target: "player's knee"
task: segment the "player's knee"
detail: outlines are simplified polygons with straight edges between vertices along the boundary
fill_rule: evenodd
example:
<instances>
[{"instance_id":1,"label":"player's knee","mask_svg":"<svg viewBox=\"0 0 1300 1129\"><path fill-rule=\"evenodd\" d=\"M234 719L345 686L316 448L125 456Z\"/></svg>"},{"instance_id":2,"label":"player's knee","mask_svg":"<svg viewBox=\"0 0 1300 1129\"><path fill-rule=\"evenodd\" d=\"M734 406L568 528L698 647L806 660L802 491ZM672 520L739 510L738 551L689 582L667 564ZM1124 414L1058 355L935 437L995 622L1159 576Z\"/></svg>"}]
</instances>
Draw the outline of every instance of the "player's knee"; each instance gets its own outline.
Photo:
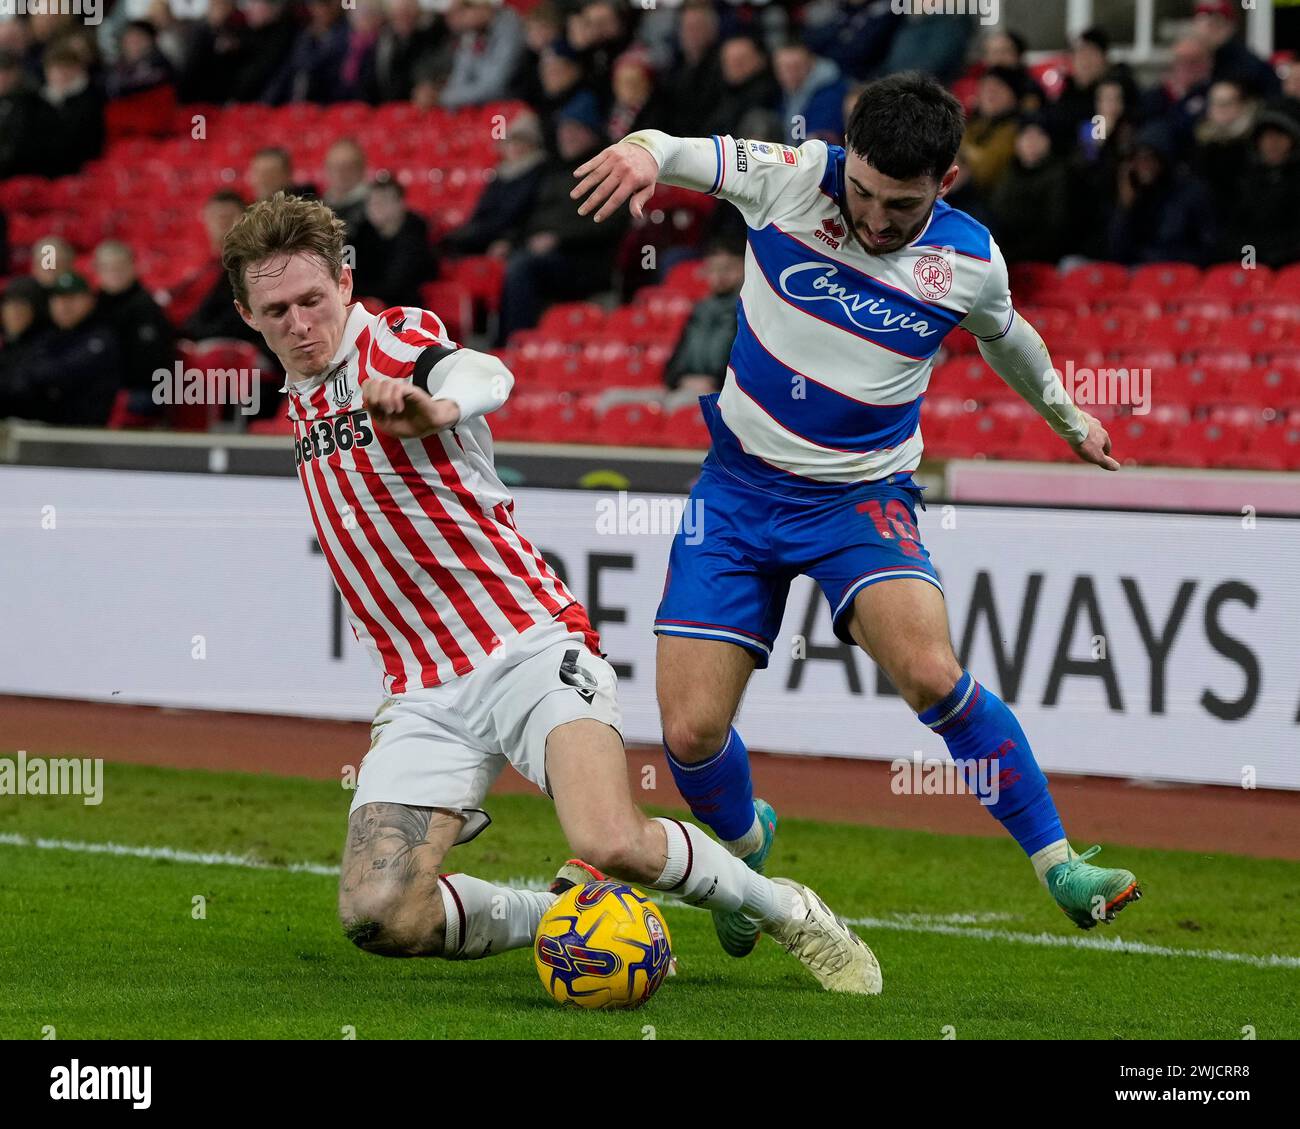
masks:
<instances>
[{"instance_id":1,"label":"player's knee","mask_svg":"<svg viewBox=\"0 0 1300 1129\"><path fill-rule=\"evenodd\" d=\"M729 721L698 715L684 714L677 717L665 716L663 720L664 741L677 760L687 763L693 763L704 760L718 752L726 742L730 727Z\"/></svg>"},{"instance_id":2,"label":"player's knee","mask_svg":"<svg viewBox=\"0 0 1300 1129\"><path fill-rule=\"evenodd\" d=\"M340 895L340 920L345 937L362 950L377 955L400 957L441 955L442 948L441 915L436 904L414 905L399 888L387 888L362 894Z\"/></svg>"},{"instance_id":3,"label":"player's knee","mask_svg":"<svg viewBox=\"0 0 1300 1129\"><path fill-rule=\"evenodd\" d=\"M949 648L935 648L922 651L915 655L908 664L907 669L894 678L900 693L915 712L922 712L936 705L951 693L962 674L962 668Z\"/></svg>"}]
</instances>

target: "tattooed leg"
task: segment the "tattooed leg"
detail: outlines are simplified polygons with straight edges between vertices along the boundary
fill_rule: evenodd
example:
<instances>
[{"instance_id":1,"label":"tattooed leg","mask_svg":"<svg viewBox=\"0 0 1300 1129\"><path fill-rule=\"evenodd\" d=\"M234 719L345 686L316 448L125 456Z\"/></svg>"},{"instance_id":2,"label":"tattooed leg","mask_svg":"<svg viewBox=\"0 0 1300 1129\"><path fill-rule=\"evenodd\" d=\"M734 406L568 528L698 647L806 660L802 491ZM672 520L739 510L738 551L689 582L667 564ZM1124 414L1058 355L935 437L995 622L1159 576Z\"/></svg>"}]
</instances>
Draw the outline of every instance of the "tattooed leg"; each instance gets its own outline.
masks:
<instances>
[{"instance_id":1,"label":"tattooed leg","mask_svg":"<svg viewBox=\"0 0 1300 1129\"><path fill-rule=\"evenodd\" d=\"M371 953L390 956L441 956L451 959L475 959L530 945L542 914L554 900L554 894L499 887L464 874L438 875L439 866L459 835L464 817L449 811L387 803L371 803L358 808L351 818L340 881L340 913L345 935L359 947Z\"/></svg>"},{"instance_id":2,"label":"tattooed leg","mask_svg":"<svg viewBox=\"0 0 1300 1129\"><path fill-rule=\"evenodd\" d=\"M357 809L350 817L339 886L339 909L345 935L359 947L373 953L395 956L441 955L445 940L445 918L438 880L439 866L458 836L464 817L448 811L389 803L369 803Z\"/></svg>"}]
</instances>

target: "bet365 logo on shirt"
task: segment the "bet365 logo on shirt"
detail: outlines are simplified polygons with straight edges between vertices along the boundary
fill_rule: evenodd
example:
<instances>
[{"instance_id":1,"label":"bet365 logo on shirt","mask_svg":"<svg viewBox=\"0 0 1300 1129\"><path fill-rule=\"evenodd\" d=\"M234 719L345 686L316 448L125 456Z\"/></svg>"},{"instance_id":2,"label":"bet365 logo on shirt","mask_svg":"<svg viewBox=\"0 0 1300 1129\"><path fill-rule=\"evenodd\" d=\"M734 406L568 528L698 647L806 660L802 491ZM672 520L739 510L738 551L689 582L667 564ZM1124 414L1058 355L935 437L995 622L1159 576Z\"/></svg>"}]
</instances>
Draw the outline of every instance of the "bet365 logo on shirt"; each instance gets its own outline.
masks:
<instances>
[{"instance_id":1,"label":"bet365 logo on shirt","mask_svg":"<svg viewBox=\"0 0 1300 1129\"><path fill-rule=\"evenodd\" d=\"M368 424L368 411L356 411L306 423L305 433L295 446L295 465L300 466L315 459L326 458L338 452L369 446L375 440L374 431Z\"/></svg>"}]
</instances>

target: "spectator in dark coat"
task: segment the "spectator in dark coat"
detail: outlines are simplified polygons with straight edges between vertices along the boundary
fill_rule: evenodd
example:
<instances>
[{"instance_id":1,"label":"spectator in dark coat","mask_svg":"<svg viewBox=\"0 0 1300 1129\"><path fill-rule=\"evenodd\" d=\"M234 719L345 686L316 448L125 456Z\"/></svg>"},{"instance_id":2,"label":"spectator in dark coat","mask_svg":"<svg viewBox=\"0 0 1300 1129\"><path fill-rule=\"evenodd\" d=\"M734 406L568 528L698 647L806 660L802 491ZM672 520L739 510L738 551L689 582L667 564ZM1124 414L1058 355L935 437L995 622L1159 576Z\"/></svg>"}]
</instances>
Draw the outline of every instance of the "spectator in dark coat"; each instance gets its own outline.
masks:
<instances>
[{"instance_id":1,"label":"spectator in dark coat","mask_svg":"<svg viewBox=\"0 0 1300 1129\"><path fill-rule=\"evenodd\" d=\"M379 31L372 56L362 70L360 84L363 98L373 104L391 101L407 101L411 96L416 74L420 69L431 64L445 35L445 28L439 16L426 20L418 0L388 0L386 6L387 22Z\"/></svg>"},{"instance_id":2,"label":"spectator in dark coat","mask_svg":"<svg viewBox=\"0 0 1300 1129\"><path fill-rule=\"evenodd\" d=\"M103 241L95 249L95 267L99 289L98 313L116 334L120 357L122 386L128 390L130 411L143 415L160 415L159 406L153 402L154 374L158 369L169 370L176 357L174 329L162 310L137 279L133 254L129 246L117 241Z\"/></svg>"},{"instance_id":3,"label":"spectator in dark coat","mask_svg":"<svg viewBox=\"0 0 1300 1129\"><path fill-rule=\"evenodd\" d=\"M45 176L55 177L75 173L88 161L97 158L102 154L105 142L105 102L102 93L91 85L89 68L81 51L70 41L56 41L44 53L45 84L41 95L51 111L41 125L45 132L41 170Z\"/></svg>"},{"instance_id":4,"label":"spectator in dark coat","mask_svg":"<svg viewBox=\"0 0 1300 1129\"><path fill-rule=\"evenodd\" d=\"M291 50L297 36L298 29L284 0L249 0L245 13L245 25L239 30L239 45L228 91L229 99L240 102L266 101L278 74Z\"/></svg>"},{"instance_id":5,"label":"spectator in dark coat","mask_svg":"<svg viewBox=\"0 0 1300 1129\"><path fill-rule=\"evenodd\" d=\"M33 373L42 366L41 353L50 334L45 291L34 279L24 276L11 279L0 298L0 405L0 418L12 417L26 419L39 418L40 411L33 387Z\"/></svg>"},{"instance_id":6,"label":"spectator in dark coat","mask_svg":"<svg viewBox=\"0 0 1300 1129\"><path fill-rule=\"evenodd\" d=\"M1110 258L1123 263L1186 262L1203 265L1212 260L1218 234L1218 223L1207 188L1177 164L1174 139L1166 126L1147 126L1138 134L1133 157L1121 164L1118 176L1115 211L1110 226Z\"/></svg>"},{"instance_id":7,"label":"spectator in dark coat","mask_svg":"<svg viewBox=\"0 0 1300 1129\"><path fill-rule=\"evenodd\" d=\"M549 301L582 299L612 284L610 263L628 222L626 209L621 209L600 224L578 213L570 194L574 184L573 170L603 149L603 122L594 95L585 91L563 110L557 123L558 157L549 163L539 186L537 199L522 232L522 246L510 256L504 281L500 314L499 343L503 344L512 331L534 327Z\"/></svg>"},{"instance_id":8,"label":"spectator in dark coat","mask_svg":"<svg viewBox=\"0 0 1300 1129\"><path fill-rule=\"evenodd\" d=\"M1253 247L1258 262L1275 268L1300 261L1300 145L1300 103L1288 100L1271 105L1257 117L1253 133L1253 153L1241 176L1227 227L1222 257L1229 260L1239 260Z\"/></svg>"},{"instance_id":9,"label":"spectator in dark coat","mask_svg":"<svg viewBox=\"0 0 1300 1129\"><path fill-rule=\"evenodd\" d=\"M393 179L383 179L371 185L365 202L365 214L355 238L354 293L361 297L377 297L387 306L420 306L420 285L436 277L437 264L430 247L428 225L422 218L407 209L403 187Z\"/></svg>"},{"instance_id":10,"label":"spectator in dark coat","mask_svg":"<svg viewBox=\"0 0 1300 1129\"><path fill-rule=\"evenodd\" d=\"M564 18L555 5L547 0L543 0L528 11L523 20L524 49L508 88L508 97L536 107L542 103L544 95L540 74L541 60L543 53L553 48L564 39Z\"/></svg>"},{"instance_id":11,"label":"spectator in dark coat","mask_svg":"<svg viewBox=\"0 0 1300 1129\"><path fill-rule=\"evenodd\" d=\"M539 121L534 114L525 111L508 124L506 135L497 142L500 159L469 220L460 228L444 237L441 245L451 253L466 254L486 253L505 259L522 235L525 222L532 211L546 160Z\"/></svg>"},{"instance_id":12,"label":"spectator in dark coat","mask_svg":"<svg viewBox=\"0 0 1300 1129\"><path fill-rule=\"evenodd\" d=\"M677 62L670 72L663 76L666 95L671 105L672 125L668 131L678 136L701 136L706 134L708 117L723 95L723 81L720 63L719 17L710 3L688 3L681 13L677 30Z\"/></svg>"},{"instance_id":13,"label":"spectator in dark coat","mask_svg":"<svg viewBox=\"0 0 1300 1129\"><path fill-rule=\"evenodd\" d=\"M1171 129L1180 146L1191 145L1195 126L1205 113L1212 74L1212 59L1210 51L1200 39L1194 36L1186 36L1175 43L1171 51L1171 62L1158 86L1145 92L1141 98L1140 116L1147 121L1161 120Z\"/></svg>"},{"instance_id":14,"label":"spectator in dark coat","mask_svg":"<svg viewBox=\"0 0 1300 1129\"><path fill-rule=\"evenodd\" d=\"M1061 153L1069 153L1081 124L1092 117L1096 99L1096 86L1109 69L1108 58L1110 38L1102 28L1089 28L1079 34L1071 45L1071 59L1070 74L1066 76L1059 95L1051 110L1054 127L1054 138Z\"/></svg>"},{"instance_id":15,"label":"spectator in dark coat","mask_svg":"<svg viewBox=\"0 0 1300 1129\"><path fill-rule=\"evenodd\" d=\"M43 102L34 83L28 81L20 57L0 50L0 180L15 176L37 174L40 168L42 148L47 129L43 123L50 111ZM0 262L0 275L6 273L7 262Z\"/></svg>"},{"instance_id":16,"label":"spectator in dark coat","mask_svg":"<svg viewBox=\"0 0 1300 1129\"><path fill-rule=\"evenodd\" d=\"M1062 232L1065 237L1064 253L1076 253L1092 259L1104 259L1109 253L1109 222L1113 212L1120 164L1131 155L1137 128L1134 108L1137 92L1127 73L1117 71L1109 74L1096 84L1096 100L1094 117L1080 126L1073 153L1068 158L1069 220Z\"/></svg>"},{"instance_id":17,"label":"spectator in dark coat","mask_svg":"<svg viewBox=\"0 0 1300 1129\"><path fill-rule=\"evenodd\" d=\"M335 0L307 0L308 24L298 31L288 58L268 88L265 99L272 104L307 101L317 103L327 103L336 100L342 92L342 66L347 53L349 30L342 8Z\"/></svg>"},{"instance_id":18,"label":"spectator in dark coat","mask_svg":"<svg viewBox=\"0 0 1300 1129\"><path fill-rule=\"evenodd\" d=\"M32 418L63 425L102 426L107 422L120 381L120 356L114 332L97 313L95 297L85 279L74 272L65 272L56 279L49 300L50 317L55 327L42 351L32 360L32 395L35 409Z\"/></svg>"},{"instance_id":19,"label":"spectator in dark coat","mask_svg":"<svg viewBox=\"0 0 1300 1129\"><path fill-rule=\"evenodd\" d=\"M1241 10L1240 0L1200 0L1196 5L1192 31L1213 54L1213 81L1233 80L1239 82L1250 95L1261 99L1275 97L1280 91L1280 80L1270 64L1249 50L1237 35Z\"/></svg>"},{"instance_id":20,"label":"spectator in dark coat","mask_svg":"<svg viewBox=\"0 0 1300 1129\"><path fill-rule=\"evenodd\" d=\"M752 139L780 142L785 134L777 109L781 92L771 70L766 50L758 40L745 34L727 38L721 46L720 62L724 85L723 94L705 119L704 135L725 134Z\"/></svg>"},{"instance_id":21,"label":"spectator in dark coat","mask_svg":"<svg viewBox=\"0 0 1300 1129\"><path fill-rule=\"evenodd\" d=\"M705 270L710 292L708 297L696 303L664 371L664 382L670 390L699 395L718 391L722 385L737 327L737 300L744 277L744 244L718 242L711 245L705 258Z\"/></svg>"},{"instance_id":22,"label":"spectator in dark coat","mask_svg":"<svg viewBox=\"0 0 1300 1129\"><path fill-rule=\"evenodd\" d=\"M234 307L232 290L227 273L221 266L221 245L226 234L244 212L244 200L231 190L223 189L213 194L204 205L202 217L210 248L210 259L193 277L178 287L168 307L168 315L184 338L196 341L215 338L244 340L260 347L264 344L259 333L244 322Z\"/></svg>"},{"instance_id":23,"label":"spectator in dark coat","mask_svg":"<svg viewBox=\"0 0 1300 1129\"><path fill-rule=\"evenodd\" d=\"M237 76L245 62L244 49L248 41L243 18L233 0L208 0L201 22L191 23L189 44L179 68L178 95L181 101L223 103L231 98ZM269 78L269 74L261 80L262 87ZM266 4L259 11L266 12Z\"/></svg>"},{"instance_id":24,"label":"spectator in dark coat","mask_svg":"<svg viewBox=\"0 0 1300 1129\"><path fill-rule=\"evenodd\" d=\"M834 61L846 75L858 80L866 79L877 69L886 57L894 35L901 23L901 16L894 12L891 0L849 0L843 3L824 3L810 6L804 31L804 40L810 49L819 56Z\"/></svg>"},{"instance_id":25,"label":"spectator in dark coat","mask_svg":"<svg viewBox=\"0 0 1300 1129\"><path fill-rule=\"evenodd\" d=\"M991 192L987 207L996 239L1008 262L1056 262L1065 252L1064 238L1069 226L1069 175L1065 162L1054 156L1048 122L1043 114L1023 116L1017 132L1014 155L1004 177Z\"/></svg>"},{"instance_id":26,"label":"spectator in dark coat","mask_svg":"<svg viewBox=\"0 0 1300 1129\"><path fill-rule=\"evenodd\" d=\"M1208 184L1218 215L1227 215L1235 206L1238 183L1243 168L1248 164L1252 150L1252 133L1257 107L1237 81L1221 80L1210 87L1206 116L1195 129L1196 147L1192 157L1192 169Z\"/></svg>"},{"instance_id":27,"label":"spectator in dark coat","mask_svg":"<svg viewBox=\"0 0 1300 1129\"><path fill-rule=\"evenodd\" d=\"M121 34L119 59L109 71L106 80L106 90L109 98L118 98L164 87L175 82L172 65L158 48L156 30L147 20L132 20L125 25Z\"/></svg>"}]
</instances>

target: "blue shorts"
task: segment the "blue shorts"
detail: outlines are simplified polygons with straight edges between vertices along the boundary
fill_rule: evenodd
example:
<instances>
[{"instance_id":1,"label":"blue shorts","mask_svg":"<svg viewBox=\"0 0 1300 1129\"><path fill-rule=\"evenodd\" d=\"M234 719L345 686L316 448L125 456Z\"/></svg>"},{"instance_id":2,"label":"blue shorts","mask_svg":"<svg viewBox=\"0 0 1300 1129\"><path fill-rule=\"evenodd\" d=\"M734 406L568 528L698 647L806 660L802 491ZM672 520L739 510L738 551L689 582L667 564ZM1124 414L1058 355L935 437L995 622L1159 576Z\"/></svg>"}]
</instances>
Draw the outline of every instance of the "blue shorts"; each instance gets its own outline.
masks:
<instances>
[{"instance_id":1,"label":"blue shorts","mask_svg":"<svg viewBox=\"0 0 1300 1129\"><path fill-rule=\"evenodd\" d=\"M714 639L739 645L753 652L759 669L766 666L782 620L790 583L796 575L807 574L819 584L830 605L835 635L848 644L854 642L847 629L855 595L869 585L894 578L916 578L943 588L916 530L916 504L923 506L922 489L905 473L886 480L841 486L785 476L743 452L716 412L713 396L701 401L715 441L691 494L672 547L664 592L654 623L655 634Z\"/></svg>"}]
</instances>

